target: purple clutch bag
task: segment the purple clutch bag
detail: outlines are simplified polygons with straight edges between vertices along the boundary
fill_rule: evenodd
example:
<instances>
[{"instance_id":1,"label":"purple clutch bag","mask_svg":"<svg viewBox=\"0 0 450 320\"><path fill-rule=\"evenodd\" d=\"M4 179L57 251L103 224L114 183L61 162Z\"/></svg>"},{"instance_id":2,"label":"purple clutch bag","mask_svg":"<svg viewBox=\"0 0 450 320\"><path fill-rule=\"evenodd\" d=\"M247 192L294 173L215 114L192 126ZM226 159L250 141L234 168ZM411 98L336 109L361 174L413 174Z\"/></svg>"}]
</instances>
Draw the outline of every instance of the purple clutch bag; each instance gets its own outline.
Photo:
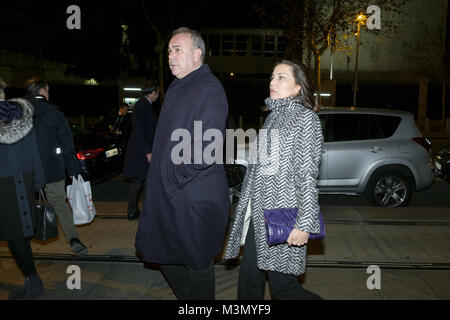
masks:
<instances>
[{"instance_id":1,"label":"purple clutch bag","mask_svg":"<svg viewBox=\"0 0 450 320\"><path fill-rule=\"evenodd\" d=\"M269 246L278 244L286 242L288 238L291 231L293 230L297 216L298 210L297 208L282 208L280 209L264 210L264 217L266 232L266 239ZM308 239L320 239L324 238L325 234L325 228L321 212L319 210L320 233L316 234L310 234Z\"/></svg>"}]
</instances>

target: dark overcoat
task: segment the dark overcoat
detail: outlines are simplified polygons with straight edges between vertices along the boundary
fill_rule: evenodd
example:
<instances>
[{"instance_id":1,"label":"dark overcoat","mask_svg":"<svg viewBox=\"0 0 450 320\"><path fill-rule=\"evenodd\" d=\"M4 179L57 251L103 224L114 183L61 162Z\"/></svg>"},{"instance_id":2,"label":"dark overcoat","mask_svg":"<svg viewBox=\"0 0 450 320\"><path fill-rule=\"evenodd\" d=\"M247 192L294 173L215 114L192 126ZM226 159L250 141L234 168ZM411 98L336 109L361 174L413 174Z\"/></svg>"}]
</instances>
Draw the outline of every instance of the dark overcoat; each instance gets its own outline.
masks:
<instances>
[{"instance_id":1,"label":"dark overcoat","mask_svg":"<svg viewBox=\"0 0 450 320\"><path fill-rule=\"evenodd\" d=\"M168 89L160 116L153 146L153 153L147 179L146 199L140 218L136 240L136 248L145 261L160 264L182 264L197 269L204 268L223 248L229 212L229 196L224 168L222 164L208 164L203 160L198 164L194 163L194 145L200 143L202 150L212 142L201 142L203 133L209 129L219 129L223 138L228 110L228 104L225 92L220 82L211 72L206 64L182 78L174 80ZM188 141L192 147L191 164L183 163L178 165L173 162L171 154L174 147L179 144L181 139L171 139L172 133L178 129L186 129L193 139L197 139L197 143L192 140ZM202 130L199 135L194 135L194 121L202 121Z\"/></svg>"},{"instance_id":2,"label":"dark overcoat","mask_svg":"<svg viewBox=\"0 0 450 320\"><path fill-rule=\"evenodd\" d=\"M153 142L156 126L156 118L151 102L144 97L137 101L131 116L131 132L126 149L123 174L126 177L142 180L146 180L149 165L146 155L152 152Z\"/></svg>"},{"instance_id":3,"label":"dark overcoat","mask_svg":"<svg viewBox=\"0 0 450 320\"><path fill-rule=\"evenodd\" d=\"M77 176L80 172L78 162L75 155L73 137L67 120L64 114L59 107L51 104L42 95L32 95L25 98L30 101L34 108L35 112L35 120L34 124L37 136L39 151L46 178L46 184L66 179L66 174L69 176Z\"/></svg>"},{"instance_id":4,"label":"dark overcoat","mask_svg":"<svg viewBox=\"0 0 450 320\"><path fill-rule=\"evenodd\" d=\"M0 236L0 240L15 240L33 236L35 223L34 191L34 187L43 186L45 182L44 175L39 156L35 132L32 128L32 108L30 104L28 110L20 120L7 124L0 122Z\"/></svg>"}]
</instances>

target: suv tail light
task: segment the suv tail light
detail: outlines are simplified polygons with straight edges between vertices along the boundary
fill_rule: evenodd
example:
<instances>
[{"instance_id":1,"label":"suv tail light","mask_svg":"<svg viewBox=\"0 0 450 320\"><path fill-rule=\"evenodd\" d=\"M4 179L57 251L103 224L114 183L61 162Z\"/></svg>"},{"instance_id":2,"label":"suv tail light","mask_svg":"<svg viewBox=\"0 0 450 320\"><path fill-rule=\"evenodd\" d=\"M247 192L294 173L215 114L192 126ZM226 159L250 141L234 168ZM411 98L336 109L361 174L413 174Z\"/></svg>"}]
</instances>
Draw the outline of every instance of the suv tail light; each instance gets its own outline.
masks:
<instances>
[{"instance_id":1,"label":"suv tail light","mask_svg":"<svg viewBox=\"0 0 450 320\"><path fill-rule=\"evenodd\" d=\"M100 155L106 151L102 148L98 148L100 149L90 150L84 151L77 153L77 158L80 160L85 160L89 159L96 158Z\"/></svg>"},{"instance_id":2,"label":"suv tail light","mask_svg":"<svg viewBox=\"0 0 450 320\"><path fill-rule=\"evenodd\" d=\"M415 137L417 138L412 138L413 142L414 141L426 149L429 154L431 151L431 143L427 138L421 137Z\"/></svg>"}]
</instances>

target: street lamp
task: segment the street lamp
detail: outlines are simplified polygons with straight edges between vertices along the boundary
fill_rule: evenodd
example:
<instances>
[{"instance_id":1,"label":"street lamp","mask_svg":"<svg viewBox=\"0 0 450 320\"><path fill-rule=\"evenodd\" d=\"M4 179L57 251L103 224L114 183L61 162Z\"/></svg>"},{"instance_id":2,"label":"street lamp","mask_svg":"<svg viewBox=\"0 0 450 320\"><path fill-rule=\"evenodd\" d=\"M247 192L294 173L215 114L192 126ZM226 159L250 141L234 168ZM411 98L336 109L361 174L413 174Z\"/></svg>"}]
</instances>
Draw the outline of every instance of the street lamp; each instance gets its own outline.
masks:
<instances>
[{"instance_id":1,"label":"street lamp","mask_svg":"<svg viewBox=\"0 0 450 320\"><path fill-rule=\"evenodd\" d=\"M355 20L357 24L357 31L356 52L355 64L354 79L354 92L353 103L353 107L356 107L356 99L358 87L358 66L359 52L360 32L361 26L365 24L367 17L364 13L360 13Z\"/></svg>"}]
</instances>

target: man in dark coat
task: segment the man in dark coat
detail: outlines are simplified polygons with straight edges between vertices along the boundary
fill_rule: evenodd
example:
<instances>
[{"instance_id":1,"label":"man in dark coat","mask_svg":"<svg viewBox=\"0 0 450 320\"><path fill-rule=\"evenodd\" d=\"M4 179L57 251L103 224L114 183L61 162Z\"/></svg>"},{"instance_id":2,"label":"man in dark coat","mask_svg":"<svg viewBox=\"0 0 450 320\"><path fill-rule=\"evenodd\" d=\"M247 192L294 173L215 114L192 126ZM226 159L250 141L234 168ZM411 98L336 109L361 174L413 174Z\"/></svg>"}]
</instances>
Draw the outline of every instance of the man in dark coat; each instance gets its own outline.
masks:
<instances>
[{"instance_id":1,"label":"man in dark coat","mask_svg":"<svg viewBox=\"0 0 450 320\"><path fill-rule=\"evenodd\" d=\"M53 206L63 229L67 242L70 243L71 250L78 255L87 253L88 249L79 239L79 235L74 225L73 214L69 206L66 202L66 192L65 188L66 172L69 177L77 176L80 172L74 149L73 137L67 120L62 111L56 106L48 103L49 97L49 87L47 83L33 79L27 82L27 94L26 99L30 101L34 108L35 112L35 126L40 156L44 170L46 183L45 190L48 200Z\"/></svg>"},{"instance_id":2,"label":"man in dark coat","mask_svg":"<svg viewBox=\"0 0 450 320\"><path fill-rule=\"evenodd\" d=\"M159 95L159 89L157 85L152 83L142 91L143 97L137 101L133 110L131 118L131 131L126 150L123 174L125 177L132 178L127 214L129 220L133 220L138 218L140 214L138 203L140 196L146 185L146 180L149 164L151 160L154 134L156 129L156 117L152 105L157 99Z\"/></svg>"},{"instance_id":3,"label":"man in dark coat","mask_svg":"<svg viewBox=\"0 0 450 320\"><path fill-rule=\"evenodd\" d=\"M222 147L228 109L226 94L221 84L213 74L208 66L203 64L205 50L204 41L197 32L186 28L181 28L173 32L169 45L169 64L175 79L168 89L160 116L153 146L153 155L148 174L146 196L148 200L144 205L136 238L136 248L145 261L160 264L162 269L176 296L180 299L215 299L214 263L213 258L221 252L224 241L229 212L227 181L222 162ZM212 163L205 159L210 144L206 132L219 131L219 137L215 136L218 146L215 150L217 159ZM182 152L183 162L179 162L179 133L189 137L181 143L186 147Z\"/></svg>"},{"instance_id":4,"label":"man in dark coat","mask_svg":"<svg viewBox=\"0 0 450 320\"><path fill-rule=\"evenodd\" d=\"M123 102L120 106L115 118L109 127L110 131L119 139L122 146L125 146L129 136L129 132L131 128L131 118L128 112L129 106L127 103Z\"/></svg>"}]
</instances>

